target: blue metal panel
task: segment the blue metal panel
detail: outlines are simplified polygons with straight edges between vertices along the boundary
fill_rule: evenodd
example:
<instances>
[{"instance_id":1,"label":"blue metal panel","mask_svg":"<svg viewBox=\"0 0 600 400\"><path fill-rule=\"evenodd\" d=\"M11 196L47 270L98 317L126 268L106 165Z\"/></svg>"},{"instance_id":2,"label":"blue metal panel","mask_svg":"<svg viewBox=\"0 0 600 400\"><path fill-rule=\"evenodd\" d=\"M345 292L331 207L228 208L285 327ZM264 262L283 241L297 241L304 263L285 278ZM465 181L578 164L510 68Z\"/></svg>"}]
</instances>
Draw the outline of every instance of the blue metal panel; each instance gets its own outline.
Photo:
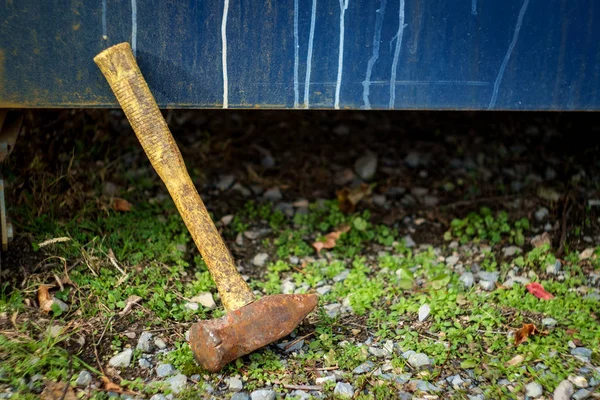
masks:
<instances>
[{"instance_id":1,"label":"blue metal panel","mask_svg":"<svg viewBox=\"0 0 600 400\"><path fill-rule=\"evenodd\" d=\"M600 110L600 5L597 0L478 0L378 0L216 0L212 1L108 0L66 2L55 0L8 0L0 3L0 107L117 107L108 86L92 60L97 53L113 44L129 41L135 49L139 63L161 107L302 108L387 109Z\"/></svg>"}]
</instances>

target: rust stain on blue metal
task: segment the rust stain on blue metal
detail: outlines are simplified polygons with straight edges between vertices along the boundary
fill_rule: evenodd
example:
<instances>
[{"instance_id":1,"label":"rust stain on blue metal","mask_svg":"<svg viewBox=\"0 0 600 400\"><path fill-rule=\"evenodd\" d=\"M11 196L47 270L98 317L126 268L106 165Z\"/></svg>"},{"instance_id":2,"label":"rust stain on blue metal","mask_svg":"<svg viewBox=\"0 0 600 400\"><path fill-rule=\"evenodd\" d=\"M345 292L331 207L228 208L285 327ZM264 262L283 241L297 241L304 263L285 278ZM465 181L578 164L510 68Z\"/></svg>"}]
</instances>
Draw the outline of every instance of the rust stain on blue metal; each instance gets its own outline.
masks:
<instances>
[{"instance_id":1,"label":"rust stain on blue metal","mask_svg":"<svg viewBox=\"0 0 600 400\"><path fill-rule=\"evenodd\" d=\"M460 0L432 3L418 0L338 1L295 0L293 4L264 0L217 1L211 2L181 1L176 8L162 2L85 2L78 0L66 4L58 0L0 1L0 107L114 107L118 106L94 65L93 56L110 45L125 41L135 42L137 58L161 107L220 108L226 101L231 108L303 108L384 109L391 105L397 109L600 110L600 25L597 0L568 1L564 0L483 2ZM222 36L223 19L227 25Z\"/></svg>"}]
</instances>

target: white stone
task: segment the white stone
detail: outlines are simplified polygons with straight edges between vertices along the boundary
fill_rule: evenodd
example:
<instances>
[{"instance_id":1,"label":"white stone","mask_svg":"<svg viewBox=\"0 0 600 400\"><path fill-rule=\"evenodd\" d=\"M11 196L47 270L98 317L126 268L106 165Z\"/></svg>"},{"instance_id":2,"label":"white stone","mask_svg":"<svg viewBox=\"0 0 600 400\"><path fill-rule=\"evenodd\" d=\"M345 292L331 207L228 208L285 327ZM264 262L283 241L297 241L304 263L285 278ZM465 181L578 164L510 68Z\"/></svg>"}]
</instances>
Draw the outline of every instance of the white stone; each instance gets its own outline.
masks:
<instances>
[{"instance_id":1,"label":"white stone","mask_svg":"<svg viewBox=\"0 0 600 400\"><path fill-rule=\"evenodd\" d=\"M573 394L574 392L573 384L567 380L563 380L556 388L554 391L553 396L553 400L569 400Z\"/></svg>"},{"instance_id":2,"label":"white stone","mask_svg":"<svg viewBox=\"0 0 600 400\"><path fill-rule=\"evenodd\" d=\"M175 394L179 393L184 390L187 384L187 378L186 376L182 374L178 374L167 379L166 383L170 385L171 389Z\"/></svg>"},{"instance_id":3,"label":"white stone","mask_svg":"<svg viewBox=\"0 0 600 400\"><path fill-rule=\"evenodd\" d=\"M588 382L586 378L582 376L576 376L570 375L568 378L569 381L573 383L576 387L580 388L584 388L588 387Z\"/></svg>"},{"instance_id":4,"label":"white stone","mask_svg":"<svg viewBox=\"0 0 600 400\"><path fill-rule=\"evenodd\" d=\"M255 255L253 259L253 265L260 267L263 267L265 264L268 258L269 257L267 253L259 253Z\"/></svg>"},{"instance_id":5,"label":"white stone","mask_svg":"<svg viewBox=\"0 0 600 400\"><path fill-rule=\"evenodd\" d=\"M418 312L418 316L419 322L422 322L429 316L430 312L430 307L428 304L424 304L419 308Z\"/></svg>"},{"instance_id":6,"label":"white stone","mask_svg":"<svg viewBox=\"0 0 600 400\"><path fill-rule=\"evenodd\" d=\"M192 302L197 303L208 309L212 309L216 308L216 304L212 295L210 292L202 292L190 299Z\"/></svg>"},{"instance_id":7,"label":"white stone","mask_svg":"<svg viewBox=\"0 0 600 400\"><path fill-rule=\"evenodd\" d=\"M430 361L427 355L422 353L412 353L408 358L408 363L414 368L419 368L425 366L430 365Z\"/></svg>"},{"instance_id":8,"label":"white stone","mask_svg":"<svg viewBox=\"0 0 600 400\"><path fill-rule=\"evenodd\" d=\"M342 382L338 382L335 387L334 391L334 395L339 397L340 398L346 398L351 399L354 395L354 390L352 386L350 384Z\"/></svg>"},{"instance_id":9,"label":"white stone","mask_svg":"<svg viewBox=\"0 0 600 400\"><path fill-rule=\"evenodd\" d=\"M362 179L367 180L371 180L375 175L377 167L378 160L377 155L371 152L368 152L363 156L358 159L355 163L355 171Z\"/></svg>"},{"instance_id":10,"label":"white stone","mask_svg":"<svg viewBox=\"0 0 600 400\"><path fill-rule=\"evenodd\" d=\"M138 340L137 344L136 349L140 350L144 353L148 353L151 352L152 348L152 344L151 340L153 335L149 332L142 332Z\"/></svg>"},{"instance_id":11,"label":"white stone","mask_svg":"<svg viewBox=\"0 0 600 400\"><path fill-rule=\"evenodd\" d=\"M129 366L130 364L133 353L133 349L127 349L123 351L112 357L109 361L109 365L116 368L124 368Z\"/></svg>"},{"instance_id":12,"label":"white stone","mask_svg":"<svg viewBox=\"0 0 600 400\"><path fill-rule=\"evenodd\" d=\"M235 376L229 378L229 390L233 392L238 392L242 390L243 388L243 383L241 379L237 376Z\"/></svg>"},{"instance_id":13,"label":"white stone","mask_svg":"<svg viewBox=\"0 0 600 400\"><path fill-rule=\"evenodd\" d=\"M527 397L536 398L542 395L543 391L543 389L541 385L535 382L529 382L525 387Z\"/></svg>"},{"instance_id":14,"label":"white stone","mask_svg":"<svg viewBox=\"0 0 600 400\"><path fill-rule=\"evenodd\" d=\"M276 392L270 389L258 389L260 390L256 390L251 393L251 399L254 400L275 400L276 398Z\"/></svg>"},{"instance_id":15,"label":"white stone","mask_svg":"<svg viewBox=\"0 0 600 400\"><path fill-rule=\"evenodd\" d=\"M315 382L317 385L321 385L328 382L332 382L334 383L337 381L336 376L332 374L327 376L321 377L316 378Z\"/></svg>"}]
</instances>

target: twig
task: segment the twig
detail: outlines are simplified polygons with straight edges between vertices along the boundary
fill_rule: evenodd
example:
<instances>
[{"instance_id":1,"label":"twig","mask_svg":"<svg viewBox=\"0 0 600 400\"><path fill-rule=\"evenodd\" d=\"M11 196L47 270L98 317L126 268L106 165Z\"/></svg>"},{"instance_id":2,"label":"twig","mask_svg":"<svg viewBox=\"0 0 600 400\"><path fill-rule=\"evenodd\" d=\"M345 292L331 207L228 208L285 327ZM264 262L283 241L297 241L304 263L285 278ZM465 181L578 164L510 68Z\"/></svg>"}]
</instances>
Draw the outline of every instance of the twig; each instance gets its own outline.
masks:
<instances>
[{"instance_id":1,"label":"twig","mask_svg":"<svg viewBox=\"0 0 600 400\"><path fill-rule=\"evenodd\" d=\"M311 336L314 334L314 331L308 334L301 337L299 337L292 341L287 344L284 349L287 350L295 344L299 342L299 341Z\"/></svg>"},{"instance_id":2,"label":"twig","mask_svg":"<svg viewBox=\"0 0 600 400\"><path fill-rule=\"evenodd\" d=\"M97 351L97 347L95 337L93 330L91 331L92 337L92 341L94 353L96 360L97 364L99 368L102 373L102 375L106 376L106 374L104 370L100 361L99 356Z\"/></svg>"},{"instance_id":3,"label":"twig","mask_svg":"<svg viewBox=\"0 0 600 400\"><path fill-rule=\"evenodd\" d=\"M323 390L323 386L319 385L302 385L286 384L281 382L281 381L276 380L272 382L279 385L287 389L294 390L319 391Z\"/></svg>"},{"instance_id":4,"label":"twig","mask_svg":"<svg viewBox=\"0 0 600 400\"><path fill-rule=\"evenodd\" d=\"M567 196L564 203L563 208L563 212L561 224L561 234L560 238L559 247L556 254L556 257L561 257L563 253L566 242L567 232L567 219L570 212L574 204L569 204L570 196Z\"/></svg>"},{"instance_id":5,"label":"twig","mask_svg":"<svg viewBox=\"0 0 600 400\"><path fill-rule=\"evenodd\" d=\"M69 383L71 380L74 374L74 372L72 366L72 354L69 353L69 368L70 374L67 380L66 381L65 387L64 389L61 397L60 400L65 400L68 390L70 387Z\"/></svg>"},{"instance_id":6,"label":"twig","mask_svg":"<svg viewBox=\"0 0 600 400\"><path fill-rule=\"evenodd\" d=\"M327 371L336 370L340 368L337 366L333 366L331 367L320 367L310 368L306 368L306 370L317 371Z\"/></svg>"}]
</instances>

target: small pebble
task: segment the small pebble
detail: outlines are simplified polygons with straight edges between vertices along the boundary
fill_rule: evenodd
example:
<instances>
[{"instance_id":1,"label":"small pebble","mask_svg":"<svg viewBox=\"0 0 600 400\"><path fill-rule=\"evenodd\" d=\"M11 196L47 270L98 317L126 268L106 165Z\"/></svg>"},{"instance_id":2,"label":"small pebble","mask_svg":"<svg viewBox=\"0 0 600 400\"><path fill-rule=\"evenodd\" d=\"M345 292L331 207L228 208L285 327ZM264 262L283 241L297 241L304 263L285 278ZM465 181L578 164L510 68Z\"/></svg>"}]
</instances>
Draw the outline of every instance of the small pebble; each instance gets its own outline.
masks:
<instances>
[{"instance_id":1,"label":"small pebble","mask_svg":"<svg viewBox=\"0 0 600 400\"><path fill-rule=\"evenodd\" d=\"M159 377L166 377L172 375L176 372L175 368L170 364L159 364L156 369L156 375Z\"/></svg>"},{"instance_id":2,"label":"small pebble","mask_svg":"<svg viewBox=\"0 0 600 400\"><path fill-rule=\"evenodd\" d=\"M178 374L167 379L165 382L170 385L171 390L176 394L184 390L187 385L187 378L186 376L182 374Z\"/></svg>"},{"instance_id":3,"label":"small pebble","mask_svg":"<svg viewBox=\"0 0 600 400\"><path fill-rule=\"evenodd\" d=\"M108 362L110 366L117 368L124 368L129 366L130 364L133 353L133 349L127 349L112 357Z\"/></svg>"},{"instance_id":4,"label":"small pebble","mask_svg":"<svg viewBox=\"0 0 600 400\"><path fill-rule=\"evenodd\" d=\"M495 283L490 281L485 281L483 280L479 282L479 284L482 289L487 291L491 291L495 289Z\"/></svg>"},{"instance_id":5,"label":"small pebble","mask_svg":"<svg viewBox=\"0 0 600 400\"><path fill-rule=\"evenodd\" d=\"M546 267L546 271L548 274L557 275L561 270L561 262L558 260L554 261L556 262L547 265Z\"/></svg>"},{"instance_id":6,"label":"small pebble","mask_svg":"<svg viewBox=\"0 0 600 400\"><path fill-rule=\"evenodd\" d=\"M495 284L498 280L499 276L499 272L493 272L481 271L476 275L478 276L480 280L485 281L491 282Z\"/></svg>"},{"instance_id":7,"label":"small pebble","mask_svg":"<svg viewBox=\"0 0 600 400\"><path fill-rule=\"evenodd\" d=\"M327 382L331 382L335 383L337 380L335 375L328 375L330 376L320 377L316 378L315 382L317 385L321 385L327 383Z\"/></svg>"},{"instance_id":8,"label":"small pebble","mask_svg":"<svg viewBox=\"0 0 600 400\"><path fill-rule=\"evenodd\" d=\"M212 295L210 292L202 292L195 296L190 299L192 302L197 303L208 309L212 309L216 308L216 304Z\"/></svg>"},{"instance_id":9,"label":"small pebble","mask_svg":"<svg viewBox=\"0 0 600 400\"><path fill-rule=\"evenodd\" d=\"M167 397L162 394L156 394L151 397L150 396L150 400L167 400Z\"/></svg>"},{"instance_id":10,"label":"small pebble","mask_svg":"<svg viewBox=\"0 0 600 400\"><path fill-rule=\"evenodd\" d=\"M240 378L236 376L229 378L228 386L230 391L234 392L238 392L242 390L243 386L243 384Z\"/></svg>"},{"instance_id":11,"label":"small pebble","mask_svg":"<svg viewBox=\"0 0 600 400\"><path fill-rule=\"evenodd\" d=\"M255 255L253 259L253 265L260 267L263 267L265 264L268 258L269 257L267 253L259 253Z\"/></svg>"},{"instance_id":12,"label":"small pebble","mask_svg":"<svg viewBox=\"0 0 600 400\"><path fill-rule=\"evenodd\" d=\"M570 375L568 378L569 381L579 388L584 388L588 387L588 382L586 378L582 376L576 376Z\"/></svg>"},{"instance_id":13,"label":"small pebble","mask_svg":"<svg viewBox=\"0 0 600 400\"><path fill-rule=\"evenodd\" d=\"M529 382L525 387L527 397L528 396L534 398L536 398L542 395L543 391L543 389L541 385L535 382Z\"/></svg>"},{"instance_id":14,"label":"small pebble","mask_svg":"<svg viewBox=\"0 0 600 400\"><path fill-rule=\"evenodd\" d=\"M334 391L334 395L339 397L342 398L346 398L351 399L354 395L354 389L350 384L342 382L338 382L335 387Z\"/></svg>"},{"instance_id":15,"label":"small pebble","mask_svg":"<svg viewBox=\"0 0 600 400\"><path fill-rule=\"evenodd\" d=\"M367 181L371 180L375 175L377 167L378 161L377 155L371 152L367 152L364 156L360 157L355 163L354 168L358 176Z\"/></svg>"},{"instance_id":16,"label":"small pebble","mask_svg":"<svg viewBox=\"0 0 600 400\"><path fill-rule=\"evenodd\" d=\"M371 371L375 367L374 363L370 361L367 361L361 364L352 371L355 374L363 374Z\"/></svg>"},{"instance_id":17,"label":"small pebble","mask_svg":"<svg viewBox=\"0 0 600 400\"><path fill-rule=\"evenodd\" d=\"M419 308L418 312L418 316L419 322L422 322L429 316L430 312L430 307L428 304L424 304Z\"/></svg>"},{"instance_id":18,"label":"small pebble","mask_svg":"<svg viewBox=\"0 0 600 400\"><path fill-rule=\"evenodd\" d=\"M409 356L407 360L410 365L414 368L419 368L425 366L430 365L430 362L429 358L426 354L420 353L414 353Z\"/></svg>"},{"instance_id":19,"label":"small pebble","mask_svg":"<svg viewBox=\"0 0 600 400\"><path fill-rule=\"evenodd\" d=\"M281 292L284 294L291 294L295 292L296 286L294 282L287 280L281 284Z\"/></svg>"},{"instance_id":20,"label":"small pebble","mask_svg":"<svg viewBox=\"0 0 600 400\"><path fill-rule=\"evenodd\" d=\"M260 390L256 390L251 393L251 399L254 400L275 400L276 398L276 392L270 389L258 389Z\"/></svg>"},{"instance_id":21,"label":"small pebble","mask_svg":"<svg viewBox=\"0 0 600 400\"><path fill-rule=\"evenodd\" d=\"M569 381L567 380L563 380L556 388L554 391L553 396L553 400L569 400L573 394L574 392L573 384Z\"/></svg>"},{"instance_id":22,"label":"small pebble","mask_svg":"<svg viewBox=\"0 0 600 400\"><path fill-rule=\"evenodd\" d=\"M263 197L268 200L274 202L282 200L283 197L281 192L279 188L275 187L273 188L268 189L263 193Z\"/></svg>"},{"instance_id":23,"label":"small pebble","mask_svg":"<svg viewBox=\"0 0 600 400\"><path fill-rule=\"evenodd\" d=\"M146 359L144 358L140 358L138 361L138 366L143 369L150 369L152 368L152 364Z\"/></svg>"},{"instance_id":24,"label":"small pebble","mask_svg":"<svg viewBox=\"0 0 600 400\"><path fill-rule=\"evenodd\" d=\"M469 288L473 286L474 282L474 277L473 273L469 272L465 272L460 276L459 281L467 288Z\"/></svg>"},{"instance_id":25,"label":"small pebble","mask_svg":"<svg viewBox=\"0 0 600 400\"><path fill-rule=\"evenodd\" d=\"M579 389L574 395L573 393L572 399L575 400L584 400L589 398L591 394L591 393L589 390L585 389Z\"/></svg>"},{"instance_id":26,"label":"small pebble","mask_svg":"<svg viewBox=\"0 0 600 400\"><path fill-rule=\"evenodd\" d=\"M163 339L159 338L155 338L154 343L158 349L163 350L167 347L167 346Z\"/></svg>"},{"instance_id":27,"label":"small pebble","mask_svg":"<svg viewBox=\"0 0 600 400\"><path fill-rule=\"evenodd\" d=\"M572 355L581 360L585 362L589 362L590 359L592 354L592 350L584 347L577 347L572 349L571 350L571 355Z\"/></svg>"},{"instance_id":28,"label":"small pebble","mask_svg":"<svg viewBox=\"0 0 600 400\"><path fill-rule=\"evenodd\" d=\"M75 382L77 386L82 387L86 387L90 384L92 380L92 376L91 375L88 371L82 370L79 374Z\"/></svg>"},{"instance_id":29,"label":"small pebble","mask_svg":"<svg viewBox=\"0 0 600 400\"><path fill-rule=\"evenodd\" d=\"M454 255L453 256L447 257L445 260L446 264L451 267L457 264L458 260L459 262L459 257Z\"/></svg>"},{"instance_id":30,"label":"small pebble","mask_svg":"<svg viewBox=\"0 0 600 400\"><path fill-rule=\"evenodd\" d=\"M535 216L536 220L541 222L542 221L549 215L549 211L547 208L543 207L542 207L535 212Z\"/></svg>"},{"instance_id":31,"label":"small pebble","mask_svg":"<svg viewBox=\"0 0 600 400\"><path fill-rule=\"evenodd\" d=\"M216 183L217 188L221 191L225 191L230 188L233 184L236 178L232 175L221 175L219 180L217 184Z\"/></svg>"},{"instance_id":32,"label":"small pebble","mask_svg":"<svg viewBox=\"0 0 600 400\"><path fill-rule=\"evenodd\" d=\"M350 270L346 269L337 275L333 277L333 281L336 282L344 281L349 275L350 274Z\"/></svg>"},{"instance_id":33,"label":"small pebble","mask_svg":"<svg viewBox=\"0 0 600 400\"><path fill-rule=\"evenodd\" d=\"M343 306L339 303L332 303L334 304L329 304L324 306L326 313L330 318L334 318L338 316L341 310L341 306Z\"/></svg>"},{"instance_id":34,"label":"small pebble","mask_svg":"<svg viewBox=\"0 0 600 400\"><path fill-rule=\"evenodd\" d=\"M250 398L250 396L245 392L237 392L232 395L231 400L249 400Z\"/></svg>"},{"instance_id":35,"label":"small pebble","mask_svg":"<svg viewBox=\"0 0 600 400\"><path fill-rule=\"evenodd\" d=\"M317 293L322 296L328 293L332 290L332 286L330 285L323 285L325 286L318 287L316 290Z\"/></svg>"},{"instance_id":36,"label":"small pebble","mask_svg":"<svg viewBox=\"0 0 600 400\"><path fill-rule=\"evenodd\" d=\"M416 246L416 244L410 235L407 235L403 237L404 243L407 248L411 248Z\"/></svg>"},{"instance_id":37,"label":"small pebble","mask_svg":"<svg viewBox=\"0 0 600 400\"><path fill-rule=\"evenodd\" d=\"M139 338L136 348L138 350L140 350L144 353L148 353L152 351L152 343L151 341L152 337L152 333L148 332L142 332Z\"/></svg>"},{"instance_id":38,"label":"small pebble","mask_svg":"<svg viewBox=\"0 0 600 400\"><path fill-rule=\"evenodd\" d=\"M541 320L542 324L542 325L547 326L554 326L558 323L557 322L555 319L551 318L545 318Z\"/></svg>"},{"instance_id":39,"label":"small pebble","mask_svg":"<svg viewBox=\"0 0 600 400\"><path fill-rule=\"evenodd\" d=\"M188 302L184 304L184 307L187 309L194 311L198 310L199 306L197 303L192 302Z\"/></svg>"},{"instance_id":40,"label":"small pebble","mask_svg":"<svg viewBox=\"0 0 600 400\"><path fill-rule=\"evenodd\" d=\"M504 257L511 257L518 253L521 253L522 250L519 247L515 246L509 246L502 249L502 250Z\"/></svg>"}]
</instances>

